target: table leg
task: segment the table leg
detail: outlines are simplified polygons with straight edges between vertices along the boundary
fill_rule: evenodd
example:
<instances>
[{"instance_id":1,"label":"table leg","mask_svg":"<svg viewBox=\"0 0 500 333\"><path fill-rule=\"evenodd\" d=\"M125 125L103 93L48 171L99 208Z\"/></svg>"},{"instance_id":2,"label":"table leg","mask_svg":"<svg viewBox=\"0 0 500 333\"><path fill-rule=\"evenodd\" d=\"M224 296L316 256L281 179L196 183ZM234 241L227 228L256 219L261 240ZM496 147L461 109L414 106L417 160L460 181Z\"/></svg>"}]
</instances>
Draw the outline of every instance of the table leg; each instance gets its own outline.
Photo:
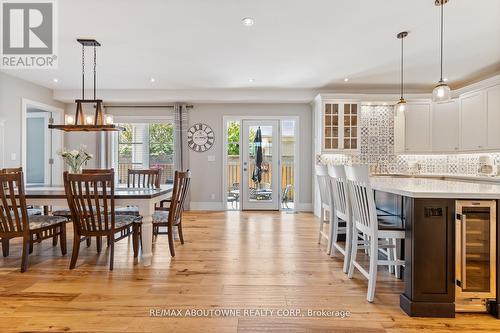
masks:
<instances>
[{"instance_id":1,"label":"table leg","mask_svg":"<svg viewBox=\"0 0 500 333\"><path fill-rule=\"evenodd\" d=\"M150 266L152 257L152 232L153 228L152 223L152 216L154 212L154 204L148 202L144 202L139 205L140 216L141 215L143 216L141 232L142 242L141 255L141 259L143 266Z\"/></svg>"}]
</instances>

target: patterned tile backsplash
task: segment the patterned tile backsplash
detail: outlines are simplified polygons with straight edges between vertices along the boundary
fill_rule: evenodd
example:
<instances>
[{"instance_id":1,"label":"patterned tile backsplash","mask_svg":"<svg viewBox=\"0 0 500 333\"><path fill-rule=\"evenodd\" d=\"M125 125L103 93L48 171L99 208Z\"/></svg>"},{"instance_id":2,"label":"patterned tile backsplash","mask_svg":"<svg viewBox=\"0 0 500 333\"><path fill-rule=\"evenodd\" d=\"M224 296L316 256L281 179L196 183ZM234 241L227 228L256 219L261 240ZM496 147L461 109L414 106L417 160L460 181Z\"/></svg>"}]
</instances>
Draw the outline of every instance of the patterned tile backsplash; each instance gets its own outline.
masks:
<instances>
[{"instance_id":1,"label":"patterned tile backsplash","mask_svg":"<svg viewBox=\"0 0 500 333\"><path fill-rule=\"evenodd\" d=\"M344 164L368 164L373 171L376 167L378 173L400 173L405 174L415 172L411 169L418 163L421 168L419 173L426 174L478 175L478 171L480 166L479 157L487 155L491 156L495 161L497 165L500 165L500 153L465 154L443 155L396 155L394 152L394 108L390 106L365 106L361 107L361 135L360 139L361 141L359 154L324 154L319 157L321 163Z\"/></svg>"}]
</instances>

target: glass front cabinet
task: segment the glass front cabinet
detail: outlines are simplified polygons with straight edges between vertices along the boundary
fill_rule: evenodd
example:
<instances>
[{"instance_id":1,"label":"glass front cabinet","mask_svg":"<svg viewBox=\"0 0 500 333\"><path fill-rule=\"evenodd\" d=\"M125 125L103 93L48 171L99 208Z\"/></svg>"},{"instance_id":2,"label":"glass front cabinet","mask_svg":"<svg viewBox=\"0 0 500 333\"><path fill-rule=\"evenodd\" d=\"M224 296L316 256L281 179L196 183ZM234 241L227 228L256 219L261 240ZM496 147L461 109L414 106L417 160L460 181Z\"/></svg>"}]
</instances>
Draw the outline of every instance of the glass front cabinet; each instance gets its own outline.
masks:
<instances>
[{"instance_id":1,"label":"glass front cabinet","mask_svg":"<svg viewBox=\"0 0 500 333\"><path fill-rule=\"evenodd\" d=\"M359 125L360 123L360 106L358 103L336 102L325 101L323 104L322 121L323 134L322 141L322 150L326 152L339 151L358 151L360 143L359 137L360 131Z\"/></svg>"}]
</instances>

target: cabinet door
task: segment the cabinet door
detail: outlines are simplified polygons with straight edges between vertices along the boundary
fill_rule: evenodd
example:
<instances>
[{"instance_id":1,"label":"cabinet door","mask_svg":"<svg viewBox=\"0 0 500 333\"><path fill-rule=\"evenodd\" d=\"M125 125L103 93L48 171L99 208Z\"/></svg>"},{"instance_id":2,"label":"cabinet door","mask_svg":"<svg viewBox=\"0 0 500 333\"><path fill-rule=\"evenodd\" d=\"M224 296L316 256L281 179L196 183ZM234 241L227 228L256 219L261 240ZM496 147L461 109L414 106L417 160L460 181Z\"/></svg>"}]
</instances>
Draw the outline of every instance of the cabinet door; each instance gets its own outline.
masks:
<instances>
[{"instance_id":1,"label":"cabinet door","mask_svg":"<svg viewBox=\"0 0 500 333\"><path fill-rule=\"evenodd\" d=\"M500 149L500 84L487 90L487 116L488 136L488 140L487 144L489 149Z\"/></svg>"},{"instance_id":2,"label":"cabinet door","mask_svg":"<svg viewBox=\"0 0 500 333\"><path fill-rule=\"evenodd\" d=\"M324 107L323 124L323 149L327 151L330 150L338 150L340 147L340 142L339 138L340 130L340 105L336 103L325 103Z\"/></svg>"},{"instance_id":3,"label":"cabinet door","mask_svg":"<svg viewBox=\"0 0 500 333\"><path fill-rule=\"evenodd\" d=\"M431 109L430 104L408 104L405 113L405 152L429 152L431 148L430 141L430 118L431 114L430 109Z\"/></svg>"},{"instance_id":4,"label":"cabinet door","mask_svg":"<svg viewBox=\"0 0 500 333\"><path fill-rule=\"evenodd\" d=\"M343 113L343 148L346 150L354 150L358 149L359 142L358 141L358 135L359 129L358 125L359 121L359 111L358 104L344 104L343 107L344 112Z\"/></svg>"},{"instance_id":5,"label":"cabinet door","mask_svg":"<svg viewBox=\"0 0 500 333\"><path fill-rule=\"evenodd\" d=\"M458 100L454 100L447 103L437 103L433 104L432 115L432 152L447 152L458 151L459 147L459 105Z\"/></svg>"},{"instance_id":6,"label":"cabinet door","mask_svg":"<svg viewBox=\"0 0 500 333\"><path fill-rule=\"evenodd\" d=\"M480 150L486 148L487 142L487 116L485 98L485 92L478 92L460 98L460 104L461 142L461 150L467 151L468 150Z\"/></svg>"}]
</instances>

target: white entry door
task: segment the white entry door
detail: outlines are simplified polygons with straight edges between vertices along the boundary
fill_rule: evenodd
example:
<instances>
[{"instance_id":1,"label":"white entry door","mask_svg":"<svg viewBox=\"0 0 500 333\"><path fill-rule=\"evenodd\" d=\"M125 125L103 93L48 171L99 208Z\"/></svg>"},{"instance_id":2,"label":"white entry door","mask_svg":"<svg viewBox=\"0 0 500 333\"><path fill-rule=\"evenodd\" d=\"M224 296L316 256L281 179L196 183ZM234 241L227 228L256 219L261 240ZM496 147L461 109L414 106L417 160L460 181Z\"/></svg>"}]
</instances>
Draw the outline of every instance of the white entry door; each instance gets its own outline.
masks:
<instances>
[{"instance_id":1,"label":"white entry door","mask_svg":"<svg viewBox=\"0 0 500 333\"><path fill-rule=\"evenodd\" d=\"M279 210L280 204L279 182L280 178L279 159L280 161L279 148L280 144L279 139L279 128L280 124L279 120L242 120L242 135L241 139L242 145L242 178L240 190L241 194L240 198L243 210ZM256 139L260 131L261 143Z\"/></svg>"}]
</instances>

